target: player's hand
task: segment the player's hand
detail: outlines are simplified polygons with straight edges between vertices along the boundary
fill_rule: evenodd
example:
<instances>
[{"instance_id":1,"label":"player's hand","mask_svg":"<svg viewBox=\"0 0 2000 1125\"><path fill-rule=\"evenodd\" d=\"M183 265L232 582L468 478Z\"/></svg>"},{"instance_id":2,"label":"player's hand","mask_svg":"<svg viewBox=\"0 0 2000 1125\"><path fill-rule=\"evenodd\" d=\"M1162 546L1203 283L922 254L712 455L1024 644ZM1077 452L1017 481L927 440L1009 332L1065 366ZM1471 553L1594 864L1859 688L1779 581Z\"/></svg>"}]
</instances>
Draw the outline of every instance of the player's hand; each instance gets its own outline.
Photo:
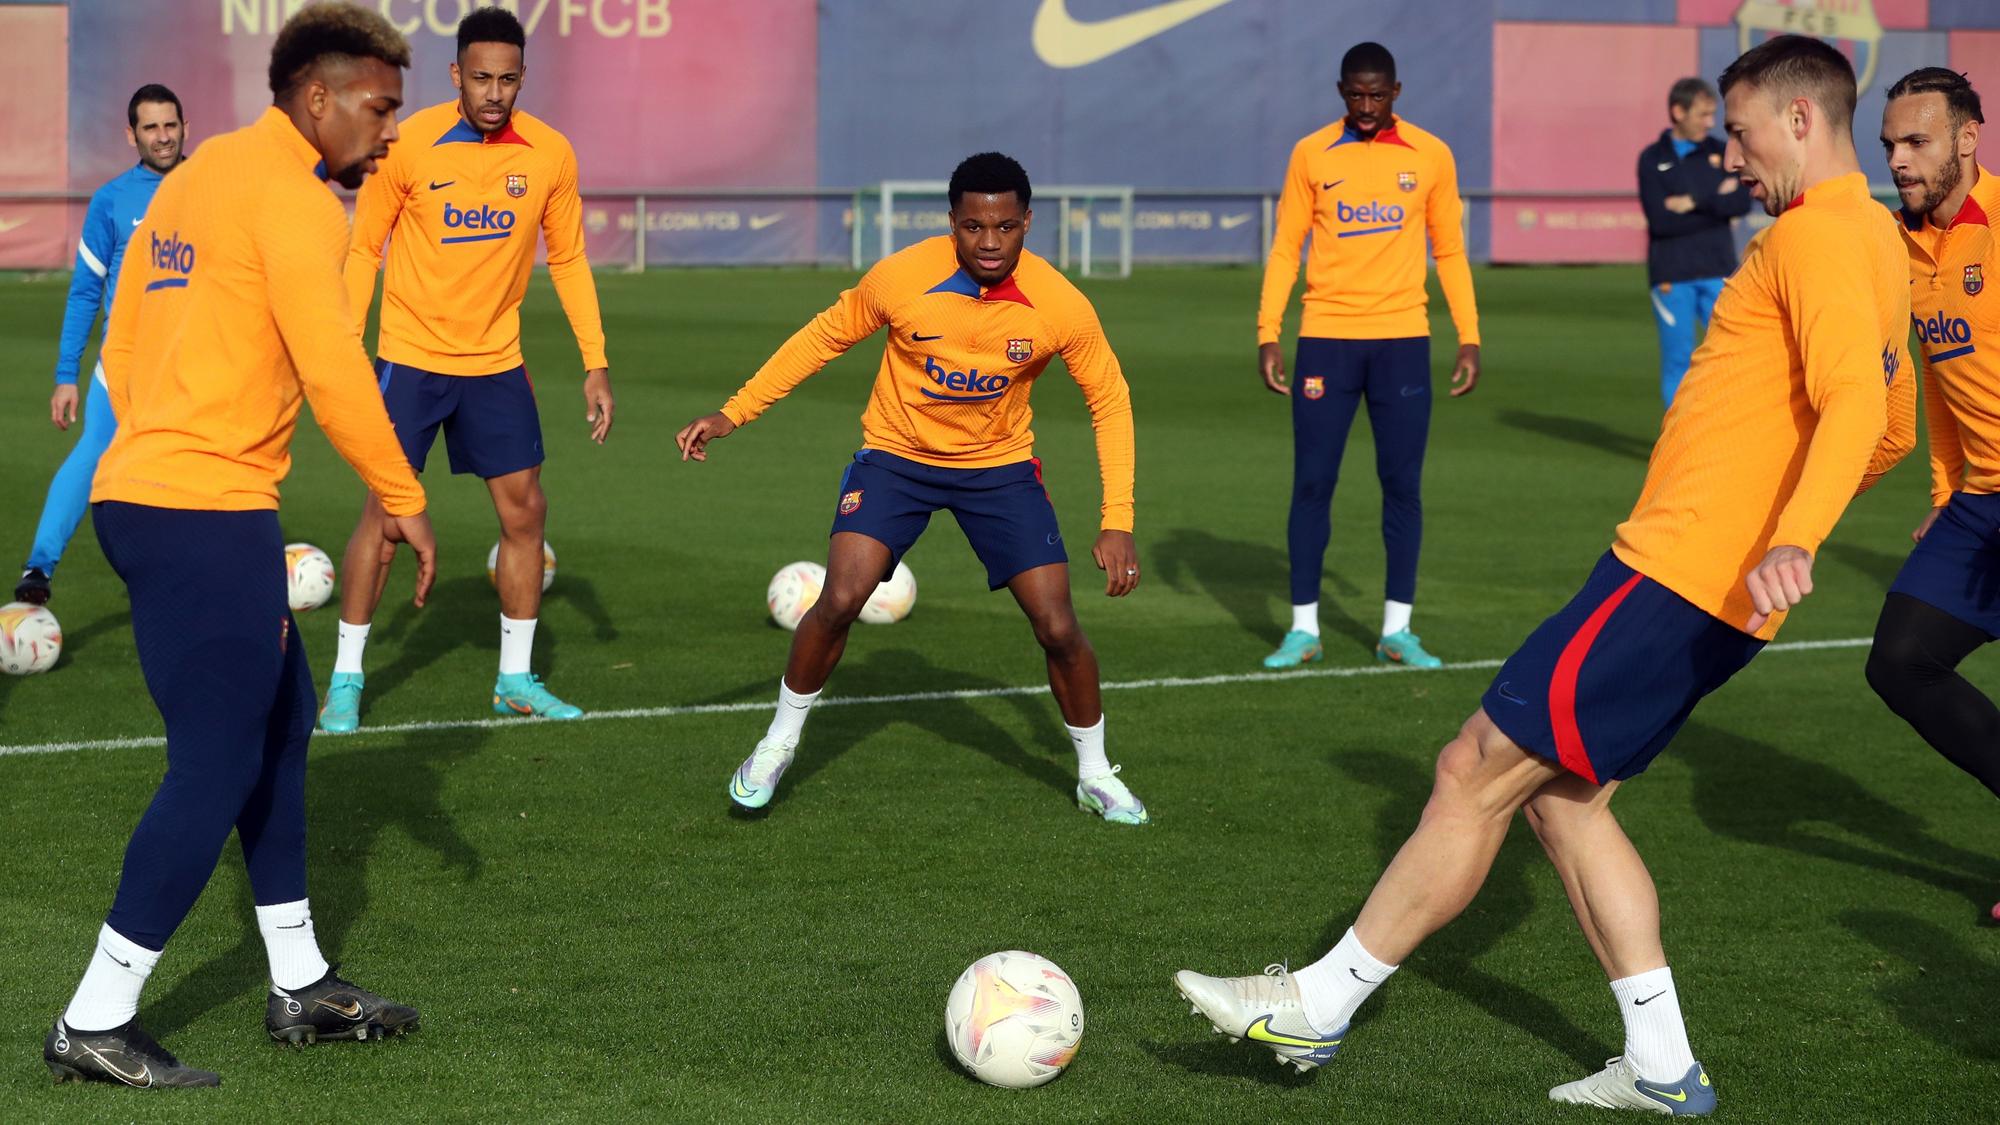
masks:
<instances>
[{"instance_id":1,"label":"player's hand","mask_svg":"<svg viewBox=\"0 0 2000 1125\"><path fill-rule=\"evenodd\" d=\"M1911 534L1912 541L1920 543L1944 511L1944 507L1940 506L1932 509Z\"/></svg>"},{"instance_id":2,"label":"player's hand","mask_svg":"<svg viewBox=\"0 0 2000 1125\"><path fill-rule=\"evenodd\" d=\"M600 445L604 443L612 427L614 405L607 368L598 368L586 371L583 387L583 393L587 407L586 421L591 425L591 435L593 440Z\"/></svg>"},{"instance_id":3,"label":"player's hand","mask_svg":"<svg viewBox=\"0 0 2000 1125\"><path fill-rule=\"evenodd\" d=\"M1676 214L1685 214L1694 210L1696 205L1693 196L1687 194L1669 195L1664 200L1664 205L1667 210Z\"/></svg>"},{"instance_id":4,"label":"player's hand","mask_svg":"<svg viewBox=\"0 0 2000 1125\"><path fill-rule=\"evenodd\" d=\"M1138 558L1133 533L1126 531L1106 529L1101 532L1092 549L1092 556L1097 566L1107 574L1106 594L1110 597L1122 597L1136 589L1140 579Z\"/></svg>"},{"instance_id":5,"label":"player's hand","mask_svg":"<svg viewBox=\"0 0 2000 1125\"><path fill-rule=\"evenodd\" d=\"M436 542L432 526L426 512L420 512L411 516L386 516L383 525L384 538L390 543L408 543L416 554L418 562L414 603L419 608L425 604L436 575Z\"/></svg>"},{"instance_id":6,"label":"player's hand","mask_svg":"<svg viewBox=\"0 0 2000 1125\"><path fill-rule=\"evenodd\" d=\"M1771 549L1760 563L1746 575L1745 584L1751 596L1755 610L1747 625L1747 631L1755 633L1765 625L1771 615L1794 607L1813 590L1811 575L1813 556L1803 549L1793 546L1779 546Z\"/></svg>"},{"instance_id":7,"label":"player's hand","mask_svg":"<svg viewBox=\"0 0 2000 1125\"><path fill-rule=\"evenodd\" d=\"M1717 189L1717 194L1725 195L1737 191L1740 187L1740 180L1736 177L1730 176L1724 178Z\"/></svg>"},{"instance_id":8,"label":"player's hand","mask_svg":"<svg viewBox=\"0 0 2000 1125\"><path fill-rule=\"evenodd\" d=\"M725 415L718 412L695 419L680 430L675 438L683 463L689 460L702 461L707 460L706 445L712 440L727 436L738 427Z\"/></svg>"},{"instance_id":9,"label":"player's hand","mask_svg":"<svg viewBox=\"0 0 2000 1125\"><path fill-rule=\"evenodd\" d=\"M1258 362L1259 370L1265 386L1274 393L1288 397L1291 393L1281 354L1280 345L1275 343L1260 344Z\"/></svg>"},{"instance_id":10,"label":"player's hand","mask_svg":"<svg viewBox=\"0 0 2000 1125\"><path fill-rule=\"evenodd\" d=\"M59 384L55 388L50 401L50 415L52 423L60 430L66 431L76 418L79 393L76 384Z\"/></svg>"},{"instance_id":11,"label":"player's hand","mask_svg":"<svg viewBox=\"0 0 2000 1125\"><path fill-rule=\"evenodd\" d=\"M1452 388L1449 393L1453 397L1459 397L1472 392L1476 387L1480 373L1480 347L1476 344L1466 344L1459 348L1452 376Z\"/></svg>"}]
</instances>

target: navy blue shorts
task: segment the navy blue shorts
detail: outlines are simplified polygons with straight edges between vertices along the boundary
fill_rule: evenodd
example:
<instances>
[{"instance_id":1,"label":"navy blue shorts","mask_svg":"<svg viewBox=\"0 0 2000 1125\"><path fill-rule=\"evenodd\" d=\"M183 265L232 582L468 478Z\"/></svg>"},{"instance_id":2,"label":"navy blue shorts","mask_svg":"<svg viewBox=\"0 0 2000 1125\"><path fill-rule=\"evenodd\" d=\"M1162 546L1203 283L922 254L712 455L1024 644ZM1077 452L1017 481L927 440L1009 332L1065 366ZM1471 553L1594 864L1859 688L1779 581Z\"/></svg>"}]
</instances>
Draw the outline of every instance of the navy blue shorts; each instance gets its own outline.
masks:
<instances>
[{"instance_id":1,"label":"navy blue shorts","mask_svg":"<svg viewBox=\"0 0 2000 1125\"><path fill-rule=\"evenodd\" d=\"M1514 743L1596 784L1629 778L1643 771L1685 723L1697 703L1749 663L1765 642L1727 625L1606 552L1581 590L1564 608L1543 623L1505 663L1481 701L1486 713Z\"/></svg>"},{"instance_id":2,"label":"navy blue shorts","mask_svg":"<svg viewBox=\"0 0 2000 1125\"><path fill-rule=\"evenodd\" d=\"M1016 576L1036 567L1068 561L1054 510L1042 481L1039 458L986 469L955 469L924 464L876 450L858 451L841 479L832 532L857 532L883 543L891 552L885 579L925 529L934 511L950 510L988 573L989 589L998 590Z\"/></svg>"},{"instance_id":3,"label":"navy blue shorts","mask_svg":"<svg viewBox=\"0 0 2000 1125\"><path fill-rule=\"evenodd\" d=\"M435 373L378 359L375 364L388 413L412 469L422 473L440 425L444 431L451 472L490 479L541 465L544 459L539 418L533 388L524 366L490 376L456 376Z\"/></svg>"},{"instance_id":4,"label":"navy blue shorts","mask_svg":"<svg viewBox=\"0 0 2000 1125\"><path fill-rule=\"evenodd\" d=\"M1941 514L1904 563L1889 590L1917 599L1987 633L1991 637L2000 636L2000 495L1981 495L1955 492Z\"/></svg>"}]
</instances>

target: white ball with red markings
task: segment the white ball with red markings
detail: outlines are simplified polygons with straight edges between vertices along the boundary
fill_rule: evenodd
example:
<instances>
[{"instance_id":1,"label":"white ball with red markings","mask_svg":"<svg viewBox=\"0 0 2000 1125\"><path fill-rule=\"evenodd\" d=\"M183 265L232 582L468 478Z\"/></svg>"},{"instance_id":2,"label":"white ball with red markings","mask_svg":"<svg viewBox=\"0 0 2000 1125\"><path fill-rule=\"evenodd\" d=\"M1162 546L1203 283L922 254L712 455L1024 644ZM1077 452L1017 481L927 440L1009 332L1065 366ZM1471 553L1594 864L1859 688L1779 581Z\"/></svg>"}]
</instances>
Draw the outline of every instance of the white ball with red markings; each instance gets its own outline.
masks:
<instances>
[{"instance_id":1,"label":"white ball with red markings","mask_svg":"<svg viewBox=\"0 0 2000 1125\"><path fill-rule=\"evenodd\" d=\"M949 996L946 1011L946 1034L953 1053L963 1067L982 1082L1006 1088L1028 1088L1042 1085L1057 1077L1075 1056L1084 1030L1083 1008L1079 993L1068 975L1048 959L1023 951L1001 951L977 960L960 975Z\"/></svg>"},{"instance_id":2,"label":"white ball with red markings","mask_svg":"<svg viewBox=\"0 0 2000 1125\"><path fill-rule=\"evenodd\" d=\"M891 577L879 584L858 615L862 622L872 624L890 624L903 620L913 609L917 593L916 581L913 573L905 563L899 561Z\"/></svg>"},{"instance_id":3,"label":"white ball with red markings","mask_svg":"<svg viewBox=\"0 0 2000 1125\"><path fill-rule=\"evenodd\" d=\"M787 565L778 571L767 586L767 608L772 621L789 631L795 630L803 617L818 599L825 583L825 570L822 565L808 561L799 561Z\"/></svg>"},{"instance_id":4,"label":"white ball with red markings","mask_svg":"<svg viewBox=\"0 0 2000 1125\"><path fill-rule=\"evenodd\" d=\"M543 570L541 588L544 593L551 587L557 572L557 561L552 546L544 539L543 548ZM497 588L497 567L500 544L496 542L489 551L486 568L489 579Z\"/></svg>"},{"instance_id":5,"label":"white ball with red markings","mask_svg":"<svg viewBox=\"0 0 2000 1125\"><path fill-rule=\"evenodd\" d=\"M329 556L318 547L305 543L292 543L285 547L288 582L288 603L293 612L309 611L324 605L330 598L336 583L335 568Z\"/></svg>"},{"instance_id":6,"label":"white ball with red markings","mask_svg":"<svg viewBox=\"0 0 2000 1125\"><path fill-rule=\"evenodd\" d=\"M58 621L46 607L14 601L0 607L0 672L20 676L46 672L58 661L62 646L62 633Z\"/></svg>"}]
</instances>

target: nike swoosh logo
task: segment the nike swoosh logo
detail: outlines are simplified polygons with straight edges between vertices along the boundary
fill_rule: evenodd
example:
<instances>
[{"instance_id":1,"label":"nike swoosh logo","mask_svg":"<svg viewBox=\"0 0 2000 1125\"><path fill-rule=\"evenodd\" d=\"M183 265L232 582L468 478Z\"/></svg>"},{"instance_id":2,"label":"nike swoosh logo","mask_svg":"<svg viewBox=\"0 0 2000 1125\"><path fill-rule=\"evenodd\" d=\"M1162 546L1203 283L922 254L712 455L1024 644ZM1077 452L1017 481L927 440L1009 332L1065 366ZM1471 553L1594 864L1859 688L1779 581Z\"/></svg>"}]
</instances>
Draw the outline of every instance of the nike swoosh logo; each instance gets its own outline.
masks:
<instances>
[{"instance_id":1,"label":"nike swoosh logo","mask_svg":"<svg viewBox=\"0 0 2000 1125\"><path fill-rule=\"evenodd\" d=\"M1341 1039L1319 1040L1299 1038L1271 1031L1269 1027L1270 1016L1259 1016L1245 1031L1245 1037L1261 1042L1312 1049L1320 1049L1339 1045Z\"/></svg>"},{"instance_id":2,"label":"nike swoosh logo","mask_svg":"<svg viewBox=\"0 0 2000 1125\"><path fill-rule=\"evenodd\" d=\"M359 1019L362 1013L362 1007L358 1001L352 1000L343 1005L333 1003L322 999L315 1001L318 1005L339 1014L348 1019Z\"/></svg>"},{"instance_id":3,"label":"nike swoosh logo","mask_svg":"<svg viewBox=\"0 0 2000 1125\"><path fill-rule=\"evenodd\" d=\"M1369 980L1360 976L1357 970L1350 966L1350 974L1358 981L1364 984L1371 985L1377 985L1383 982L1379 980Z\"/></svg>"},{"instance_id":4,"label":"nike swoosh logo","mask_svg":"<svg viewBox=\"0 0 2000 1125\"><path fill-rule=\"evenodd\" d=\"M0 219L0 235L19 228L27 224L30 220L25 218L12 220Z\"/></svg>"},{"instance_id":5,"label":"nike swoosh logo","mask_svg":"<svg viewBox=\"0 0 2000 1125\"><path fill-rule=\"evenodd\" d=\"M127 1073L109 1060L101 1051L87 1047L83 1048L107 1071L121 1081L135 1087L148 1087L153 1084L149 1066L142 1064L136 1074Z\"/></svg>"},{"instance_id":6,"label":"nike swoosh logo","mask_svg":"<svg viewBox=\"0 0 2000 1125\"><path fill-rule=\"evenodd\" d=\"M1253 217L1247 213L1241 215L1225 216L1220 219L1220 227L1224 230L1232 230L1248 222Z\"/></svg>"},{"instance_id":7,"label":"nike swoosh logo","mask_svg":"<svg viewBox=\"0 0 2000 1125\"><path fill-rule=\"evenodd\" d=\"M1670 162L1657 164L1656 170L1661 171L1665 171L1670 170L1674 165Z\"/></svg>"},{"instance_id":8,"label":"nike swoosh logo","mask_svg":"<svg viewBox=\"0 0 2000 1125\"><path fill-rule=\"evenodd\" d=\"M760 231L775 224L784 218L783 212L760 216L756 215L751 216L748 221L749 230Z\"/></svg>"},{"instance_id":9,"label":"nike swoosh logo","mask_svg":"<svg viewBox=\"0 0 2000 1125\"><path fill-rule=\"evenodd\" d=\"M1666 994L1663 990L1647 998L1633 1001L1635 1006L1642 1006L1656 999Z\"/></svg>"},{"instance_id":10,"label":"nike swoosh logo","mask_svg":"<svg viewBox=\"0 0 2000 1125\"><path fill-rule=\"evenodd\" d=\"M1672 1092L1651 1087L1642 1083L1637 1087L1644 1093L1676 1102L1685 1102L1689 1098L1686 1091Z\"/></svg>"},{"instance_id":11,"label":"nike swoosh logo","mask_svg":"<svg viewBox=\"0 0 2000 1125\"><path fill-rule=\"evenodd\" d=\"M118 958L115 954L112 954L108 951L104 951L106 956L122 967L129 969L132 968L132 963L128 961Z\"/></svg>"},{"instance_id":12,"label":"nike swoosh logo","mask_svg":"<svg viewBox=\"0 0 2000 1125\"><path fill-rule=\"evenodd\" d=\"M911 339L914 342L926 342L941 339L943 334L930 335L928 336L913 332Z\"/></svg>"},{"instance_id":13,"label":"nike swoosh logo","mask_svg":"<svg viewBox=\"0 0 2000 1125\"><path fill-rule=\"evenodd\" d=\"M440 182L433 181L429 183L429 190L435 191L455 184L455 180Z\"/></svg>"},{"instance_id":14,"label":"nike swoosh logo","mask_svg":"<svg viewBox=\"0 0 2000 1125\"><path fill-rule=\"evenodd\" d=\"M732 791L737 797L748 798L754 796L754 791L744 784L741 774L732 776Z\"/></svg>"},{"instance_id":15,"label":"nike swoosh logo","mask_svg":"<svg viewBox=\"0 0 2000 1125\"><path fill-rule=\"evenodd\" d=\"M1080 20L1068 13L1067 0L1042 0L1032 25L1031 38L1036 55L1049 67L1064 69L1090 65L1149 40L1195 18L1232 2L1232 0L1168 0L1119 16L1088 21Z\"/></svg>"},{"instance_id":16,"label":"nike swoosh logo","mask_svg":"<svg viewBox=\"0 0 2000 1125\"><path fill-rule=\"evenodd\" d=\"M1416 386L1407 386L1401 389L1401 393L1402 397L1412 397L1421 393L1427 388L1423 384Z\"/></svg>"},{"instance_id":17,"label":"nike swoosh logo","mask_svg":"<svg viewBox=\"0 0 2000 1125\"><path fill-rule=\"evenodd\" d=\"M307 924L303 920L299 923L288 925L279 925L274 928L282 929L297 929L302 928Z\"/></svg>"},{"instance_id":18,"label":"nike swoosh logo","mask_svg":"<svg viewBox=\"0 0 2000 1125\"><path fill-rule=\"evenodd\" d=\"M1345 182L1344 179L1323 183L1322 190L1330 190Z\"/></svg>"},{"instance_id":19,"label":"nike swoosh logo","mask_svg":"<svg viewBox=\"0 0 2000 1125\"><path fill-rule=\"evenodd\" d=\"M131 219L131 225L135 228L139 226L143 220L143 217L139 218Z\"/></svg>"},{"instance_id":20,"label":"nike swoosh logo","mask_svg":"<svg viewBox=\"0 0 2000 1125\"><path fill-rule=\"evenodd\" d=\"M1527 701L1511 692L1507 683L1503 682L1496 690L1500 698L1507 702L1519 705L1526 705Z\"/></svg>"}]
</instances>

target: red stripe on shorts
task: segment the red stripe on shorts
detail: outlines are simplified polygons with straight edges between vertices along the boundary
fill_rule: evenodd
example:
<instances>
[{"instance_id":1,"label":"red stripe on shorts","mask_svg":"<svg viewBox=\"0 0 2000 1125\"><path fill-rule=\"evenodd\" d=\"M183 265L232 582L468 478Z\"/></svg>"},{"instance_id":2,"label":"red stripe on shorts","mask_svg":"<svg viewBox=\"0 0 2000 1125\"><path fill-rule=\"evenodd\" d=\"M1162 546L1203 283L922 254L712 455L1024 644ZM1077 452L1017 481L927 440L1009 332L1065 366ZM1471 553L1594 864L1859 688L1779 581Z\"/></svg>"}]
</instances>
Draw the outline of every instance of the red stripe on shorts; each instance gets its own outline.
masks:
<instances>
[{"instance_id":1,"label":"red stripe on shorts","mask_svg":"<svg viewBox=\"0 0 2000 1125\"><path fill-rule=\"evenodd\" d=\"M1549 710L1560 762L1565 768L1595 784L1601 784L1593 768L1577 722L1575 707L1577 686L1581 668L1592 646L1612 614L1644 576L1635 573L1598 607L1566 645L1556 665L1549 692Z\"/></svg>"}]
</instances>

